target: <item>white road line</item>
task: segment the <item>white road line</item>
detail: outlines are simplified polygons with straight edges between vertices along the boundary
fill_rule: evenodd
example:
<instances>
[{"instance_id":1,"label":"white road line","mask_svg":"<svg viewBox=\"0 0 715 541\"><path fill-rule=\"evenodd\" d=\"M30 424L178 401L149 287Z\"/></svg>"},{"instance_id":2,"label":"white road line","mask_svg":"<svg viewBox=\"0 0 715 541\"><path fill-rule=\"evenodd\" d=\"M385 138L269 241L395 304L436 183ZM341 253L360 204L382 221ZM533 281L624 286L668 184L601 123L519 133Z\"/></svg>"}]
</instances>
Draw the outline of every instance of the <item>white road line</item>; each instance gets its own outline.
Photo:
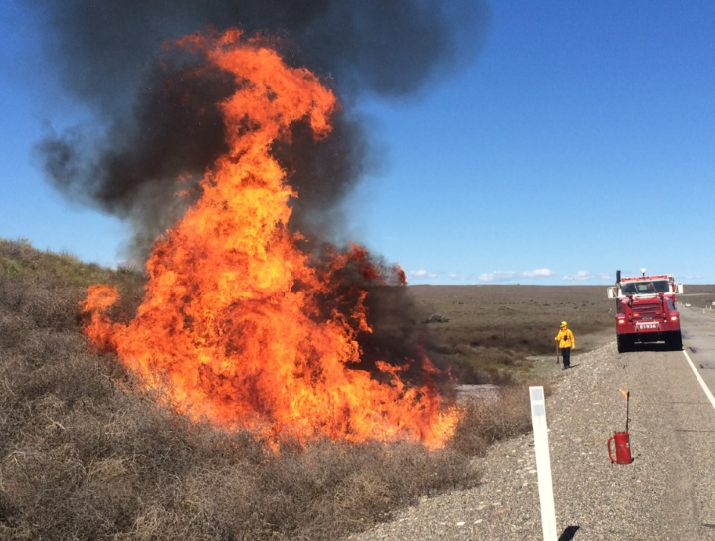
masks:
<instances>
[{"instance_id":1,"label":"white road line","mask_svg":"<svg viewBox=\"0 0 715 541\"><path fill-rule=\"evenodd\" d=\"M682 351L684 355L691 367L694 373L706 396L710 402L715 410L715 397L706 385L699 373L695 365L685 350Z\"/></svg>"}]
</instances>

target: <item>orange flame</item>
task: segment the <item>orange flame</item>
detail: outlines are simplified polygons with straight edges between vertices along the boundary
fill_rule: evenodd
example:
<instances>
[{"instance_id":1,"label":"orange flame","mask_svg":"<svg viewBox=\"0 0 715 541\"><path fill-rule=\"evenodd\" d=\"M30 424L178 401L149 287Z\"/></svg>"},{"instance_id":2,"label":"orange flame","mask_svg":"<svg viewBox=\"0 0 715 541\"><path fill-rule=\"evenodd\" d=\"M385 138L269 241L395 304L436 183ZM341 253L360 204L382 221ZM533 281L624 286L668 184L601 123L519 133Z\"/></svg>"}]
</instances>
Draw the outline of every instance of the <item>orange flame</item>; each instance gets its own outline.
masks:
<instances>
[{"instance_id":1,"label":"orange flame","mask_svg":"<svg viewBox=\"0 0 715 541\"><path fill-rule=\"evenodd\" d=\"M194 419L206 418L225 428L249 428L271 438L289 434L303 441L320 436L350 441L414 439L423 441L430 448L440 448L453 433L459 414L454 407L444 406L433 382L411 387L399 378L405 368L378 361L379 378L355 367L361 356L357 333L372 332L366 320L365 291L353 292L351 310L325 309L320 303L334 286L333 274L354 261L365 279L387 284L388 278L368 262L363 248L354 246L349 254L333 254L327 270L320 270L295 244L303 237L289 231L290 199L298 195L287 185L286 174L269 152L274 141L287 138L291 123L307 120L317 138L327 137L331 129L329 120L337 105L335 96L308 70L288 68L278 54L255 39L247 39L236 29L220 35L185 37L177 43L235 77L238 90L222 104L229 151L218 159L201 181L202 197L167 234L156 242L147 264L148 280L145 296L134 320L126 324L111 321L107 311L120 298L109 286L91 286L82 307L89 319L84 331L96 347L117 353L123 365L139 375L148 389L163 388L169 404ZM429 374L437 371L426 357L417 360ZM392 271L403 284L405 275L397 266Z\"/></svg>"},{"instance_id":2,"label":"orange flame","mask_svg":"<svg viewBox=\"0 0 715 541\"><path fill-rule=\"evenodd\" d=\"M629 396L629 392L619 388L619 390L626 399L628 400Z\"/></svg>"}]
</instances>

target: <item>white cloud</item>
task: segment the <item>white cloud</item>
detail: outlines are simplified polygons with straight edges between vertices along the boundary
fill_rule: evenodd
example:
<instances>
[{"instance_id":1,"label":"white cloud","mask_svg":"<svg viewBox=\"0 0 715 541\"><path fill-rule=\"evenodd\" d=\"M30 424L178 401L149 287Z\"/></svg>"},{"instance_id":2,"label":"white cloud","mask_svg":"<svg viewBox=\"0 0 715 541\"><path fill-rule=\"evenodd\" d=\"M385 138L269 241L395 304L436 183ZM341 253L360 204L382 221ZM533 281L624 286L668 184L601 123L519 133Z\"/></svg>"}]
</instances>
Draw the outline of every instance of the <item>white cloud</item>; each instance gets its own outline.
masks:
<instances>
[{"instance_id":1,"label":"white cloud","mask_svg":"<svg viewBox=\"0 0 715 541\"><path fill-rule=\"evenodd\" d=\"M517 273L512 271L496 271L489 274L480 274L479 280L485 282L497 282L508 281L516 277Z\"/></svg>"},{"instance_id":2,"label":"white cloud","mask_svg":"<svg viewBox=\"0 0 715 541\"><path fill-rule=\"evenodd\" d=\"M431 273L423 269L421 270L413 270L409 271L409 273L410 277L415 278L419 278L423 279L425 278L432 279L437 277L437 273Z\"/></svg>"},{"instance_id":3,"label":"white cloud","mask_svg":"<svg viewBox=\"0 0 715 541\"><path fill-rule=\"evenodd\" d=\"M462 282L470 280L472 276L471 274L463 273L449 273L448 276L449 279L455 281L462 281Z\"/></svg>"},{"instance_id":4,"label":"white cloud","mask_svg":"<svg viewBox=\"0 0 715 541\"><path fill-rule=\"evenodd\" d=\"M545 277L549 277L553 275L553 271L546 268L542 268L540 269L536 269L532 271L528 271L521 274L527 278Z\"/></svg>"},{"instance_id":5,"label":"white cloud","mask_svg":"<svg viewBox=\"0 0 715 541\"><path fill-rule=\"evenodd\" d=\"M524 279L543 278L552 276L554 272L546 268L542 268L529 271L520 272L520 273L513 271L497 271L487 274L487 273L479 275L479 280L483 282L504 282L519 279Z\"/></svg>"},{"instance_id":6,"label":"white cloud","mask_svg":"<svg viewBox=\"0 0 715 541\"><path fill-rule=\"evenodd\" d=\"M562 280L567 281L586 281L591 280L595 277L589 271L585 270L580 270L574 275L567 275L562 278Z\"/></svg>"}]
</instances>

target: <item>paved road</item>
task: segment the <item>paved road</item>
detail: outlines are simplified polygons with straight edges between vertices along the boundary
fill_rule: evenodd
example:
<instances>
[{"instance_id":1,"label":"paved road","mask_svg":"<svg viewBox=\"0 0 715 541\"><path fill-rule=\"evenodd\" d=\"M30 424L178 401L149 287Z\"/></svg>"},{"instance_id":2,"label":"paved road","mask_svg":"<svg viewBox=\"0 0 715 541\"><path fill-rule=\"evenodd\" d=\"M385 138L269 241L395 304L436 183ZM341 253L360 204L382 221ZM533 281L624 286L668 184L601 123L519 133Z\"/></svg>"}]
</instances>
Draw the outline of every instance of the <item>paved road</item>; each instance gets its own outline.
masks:
<instances>
[{"instance_id":1,"label":"paved road","mask_svg":"<svg viewBox=\"0 0 715 541\"><path fill-rule=\"evenodd\" d=\"M685 351L669 351L663 344L639 345L633 353L609 355L613 366L602 374L602 382L608 382L598 394L607 398L607 385L623 387L631 392L630 432L634 462L631 466L614 466L619 473L611 481L616 490L609 491L596 482L597 490L606 490L607 497L590 498L594 505L593 514L586 513L576 504L575 509L584 517L576 516L573 520L586 526L573 539L602 539L603 521L611 520L610 532L618 539L715 540L715 398L709 397L703 386L715 394L715 319L702 314L702 310L687 308L680 304ZM582 472L601 471L603 475L609 475L596 464L590 464L588 468L578 467ZM611 419L612 432L625 429L616 412L615 423ZM607 498L614 499L611 508L605 512ZM579 490L589 490L587 485L577 483Z\"/></svg>"},{"instance_id":2,"label":"paved road","mask_svg":"<svg viewBox=\"0 0 715 541\"><path fill-rule=\"evenodd\" d=\"M677 442L682 446L684 463L690 480L688 490L693 503L694 523L704 539L715 539L715 406L711 402L699 383L693 369L693 364L700 377L711 393L715 393L715 319L703 314L701 309L684 308L681 303L681 313L684 341L684 357L689 358L692 362L685 361L687 368L671 370L676 378L667 389L669 399L672 403L670 411L672 423ZM678 384L681 375L682 371L682 384Z\"/></svg>"},{"instance_id":3,"label":"paved road","mask_svg":"<svg viewBox=\"0 0 715 541\"><path fill-rule=\"evenodd\" d=\"M661 344L641 345L633 352L619 354L608 347L597 355L603 354L601 366L588 366L589 355L584 356L584 381L571 374L562 381L563 394L557 392L554 401L567 409L568 416L554 415L553 432L557 505L562 527L567 523L578 527L572 538L576 540L626 539L691 540L715 541L715 407L703 389L693 367L706 387L715 393L715 319L681 305L684 351L671 351ZM624 403L613 405L615 386L631 391L630 422L629 426L634 462L627 466L604 466L597 451L594 459L587 453L582 460L563 466L564 445L558 441L565 438L567 447L573 447L574 435L591 445L596 444L605 427L611 432L624 430L625 416ZM598 405L590 418L581 412L591 402ZM586 385L593 385L595 392L589 393ZM574 475L582 479L571 480Z\"/></svg>"}]
</instances>

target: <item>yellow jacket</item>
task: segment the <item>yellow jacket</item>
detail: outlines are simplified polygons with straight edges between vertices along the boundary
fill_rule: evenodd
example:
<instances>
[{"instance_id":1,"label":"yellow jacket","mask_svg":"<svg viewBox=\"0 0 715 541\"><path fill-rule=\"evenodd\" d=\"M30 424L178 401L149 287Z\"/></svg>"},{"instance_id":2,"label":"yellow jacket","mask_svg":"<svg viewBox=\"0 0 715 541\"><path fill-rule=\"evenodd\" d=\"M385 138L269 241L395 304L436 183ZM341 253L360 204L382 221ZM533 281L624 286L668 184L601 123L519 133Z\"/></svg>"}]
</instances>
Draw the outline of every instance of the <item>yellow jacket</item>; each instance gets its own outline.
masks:
<instances>
[{"instance_id":1,"label":"yellow jacket","mask_svg":"<svg viewBox=\"0 0 715 541\"><path fill-rule=\"evenodd\" d=\"M575 349L575 339L573 334L571 330L567 328L563 328L565 329L560 330L555 339L558 343L559 348L569 348Z\"/></svg>"}]
</instances>

